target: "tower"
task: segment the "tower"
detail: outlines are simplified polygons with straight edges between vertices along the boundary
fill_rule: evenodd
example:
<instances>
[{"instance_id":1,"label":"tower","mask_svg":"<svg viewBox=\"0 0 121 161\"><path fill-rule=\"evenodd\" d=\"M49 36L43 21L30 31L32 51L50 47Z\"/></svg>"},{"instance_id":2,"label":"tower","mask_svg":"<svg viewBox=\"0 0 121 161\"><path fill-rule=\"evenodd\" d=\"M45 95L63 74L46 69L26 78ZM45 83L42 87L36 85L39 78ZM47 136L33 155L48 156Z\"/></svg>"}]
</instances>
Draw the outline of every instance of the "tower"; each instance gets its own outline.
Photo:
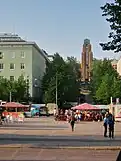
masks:
<instances>
[{"instance_id":1,"label":"tower","mask_svg":"<svg viewBox=\"0 0 121 161\"><path fill-rule=\"evenodd\" d=\"M82 52L82 57L81 72L81 81L84 82L89 82L90 81L91 73L91 68L93 59L93 55L91 47L90 40L89 39L85 39L84 42Z\"/></svg>"}]
</instances>

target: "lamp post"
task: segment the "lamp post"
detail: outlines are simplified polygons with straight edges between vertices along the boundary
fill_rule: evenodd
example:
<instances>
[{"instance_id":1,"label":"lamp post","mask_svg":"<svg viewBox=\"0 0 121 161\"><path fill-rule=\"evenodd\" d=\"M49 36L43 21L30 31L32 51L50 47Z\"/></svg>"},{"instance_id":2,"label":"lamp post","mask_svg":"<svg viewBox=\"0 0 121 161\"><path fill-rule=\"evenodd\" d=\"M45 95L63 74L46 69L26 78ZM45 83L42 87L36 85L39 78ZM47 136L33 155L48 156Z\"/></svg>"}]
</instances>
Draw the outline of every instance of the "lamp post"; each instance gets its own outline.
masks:
<instances>
[{"instance_id":1,"label":"lamp post","mask_svg":"<svg viewBox=\"0 0 121 161\"><path fill-rule=\"evenodd\" d=\"M56 106L58 103L58 88L57 85L58 87L58 83L57 72L56 74Z\"/></svg>"},{"instance_id":2,"label":"lamp post","mask_svg":"<svg viewBox=\"0 0 121 161\"><path fill-rule=\"evenodd\" d=\"M38 95L37 99L40 103L41 99L39 101L39 98L41 98L41 79L37 78L35 78L34 81L34 86L37 90L37 97Z\"/></svg>"},{"instance_id":3,"label":"lamp post","mask_svg":"<svg viewBox=\"0 0 121 161\"><path fill-rule=\"evenodd\" d=\"M29 80L29 76L27 76L26 84L27 86L26 92L27 94L27 102L29 102L29 82L30 84Z\"/></svg>"},{"instance_id":4,"label":"lamp post","mask_svg":"<svg viewBox=\"0 0 121 161\"><path fill-rule=\"evenodd\" d=\"M9 101L11 102L12 99L11 92L9 94Z\"/></svg>"}]
</instances>

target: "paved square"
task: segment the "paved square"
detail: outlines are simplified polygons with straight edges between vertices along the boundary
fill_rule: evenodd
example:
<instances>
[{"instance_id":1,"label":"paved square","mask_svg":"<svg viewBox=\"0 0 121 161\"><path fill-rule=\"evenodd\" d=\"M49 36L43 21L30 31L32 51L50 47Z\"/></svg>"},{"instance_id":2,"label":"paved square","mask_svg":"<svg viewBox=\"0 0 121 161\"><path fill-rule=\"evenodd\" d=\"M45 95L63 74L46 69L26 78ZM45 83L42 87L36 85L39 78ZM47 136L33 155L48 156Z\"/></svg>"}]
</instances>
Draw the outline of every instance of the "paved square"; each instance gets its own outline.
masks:
<instances>
[{"instance_id":1,"label":"paved square","mask_svg":"<svg viewBox=\"0 0 121 161\"><path fill-rule=\"evenodd\" d=\"M115 123L115 139L111 140L103 137L103 122L80 122L75 125L75 131L72 133L69 123L65 122L56 122L52 117L46 118L35 118L25 119L24 123L4 125L0 126L0 160L24 160L57 161L55 160L64 161L77 161L81 160L86 161L98 161L105 160L115 161L118 155L121 148L121 123Z\"/></svg>"}]
</instances>

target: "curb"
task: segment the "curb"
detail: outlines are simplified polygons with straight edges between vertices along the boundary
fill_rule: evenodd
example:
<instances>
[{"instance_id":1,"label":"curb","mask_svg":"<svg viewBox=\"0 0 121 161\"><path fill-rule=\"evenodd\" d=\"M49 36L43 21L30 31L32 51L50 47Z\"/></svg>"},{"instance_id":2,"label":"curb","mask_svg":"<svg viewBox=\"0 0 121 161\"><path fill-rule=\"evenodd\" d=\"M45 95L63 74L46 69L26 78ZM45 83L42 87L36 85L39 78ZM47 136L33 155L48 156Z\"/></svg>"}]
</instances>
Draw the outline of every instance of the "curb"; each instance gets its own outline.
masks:
<instances>
[{"instance_id":1,"label":"curb","mask_svg":"<svg viewBox=\"0 0 121 161\"><path fill-rule=\"evenodd\" d=\"M87 146L83 147L82 145L82 147L78 147L64 146L50 146L52 147L48 146L50 147L45 146L41 147L43 146L35 146L31 145L33 146L29 145L17 145L13 146L9 145L2 145L4 146L0 145L0 149L7 148L14 148L12 149L16 148L20 149L18 148L28 148L33 149L31 148L36 149L73 149L88 150L121 150L121 146L101 146L103 147L99 146Z\"/></svg>"}]
</instances>

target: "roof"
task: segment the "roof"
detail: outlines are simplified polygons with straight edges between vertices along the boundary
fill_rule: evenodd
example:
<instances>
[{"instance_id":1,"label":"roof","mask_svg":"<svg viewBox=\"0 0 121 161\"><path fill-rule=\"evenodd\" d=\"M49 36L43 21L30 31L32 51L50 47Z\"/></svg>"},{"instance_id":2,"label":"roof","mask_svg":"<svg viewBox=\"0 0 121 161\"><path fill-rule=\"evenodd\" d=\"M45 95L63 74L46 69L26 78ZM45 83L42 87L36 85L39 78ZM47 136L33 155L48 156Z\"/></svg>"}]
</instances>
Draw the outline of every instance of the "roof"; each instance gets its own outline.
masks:
<instances>
[{"instance_id":1,"label":"roof","mask_svg":"<svg viewBox=\"0 0 121 161\"><path fill-rule=\"evenodd\" d=\"M31 45L35 47L44 58L48 61L50 61L47 54L44 50L39 48L39 47L35 42L27 41L23 39L16 34L8 33L3 33L1 34L0 35L0 44L1 46L8 45Z\"/></svg>"},{"instance_id":2,"label":"roof","mask_svg":"<svg viewBox=\"0 0 121 161\"><path fill-rule=\"evenodd\" d=\"M24 40L16 34L8 33L1 33L0 36L0 42L25 42L25 40Z\"/></svg>"},{"instance_id":3,"label":"roof","mask_svg":"<svg viewBox=\"0 0 121 161\"><path fill-rule=\"evenodd\" d=\"M24 108L29 106L25 105L15 102L8 102L3 105L1 106L6 107L7 107L10 108L8 107L15 108Z\"/></svg>"},{"instance_id":4,"label":"roof","mask_svg":"<svg viewBox=\"0 0 121 161\"><path fill-rule=\"evenodd\" d=\"M71 108L73 109L77 110L75 109L80 110L98 110L98 108L92 105L87 103L83 103L83 104L78 105L74 107Z\"/></svg>"},{"instance_id":5,"label":"roof","mask_svg":"<svg viewBox=\"0 0 121 161\"><path fill-rule=\"evenodd\" d=\"M109 109L109 105L93 105L96 107L100 109Z\"/></svg>"}]
</instances>

